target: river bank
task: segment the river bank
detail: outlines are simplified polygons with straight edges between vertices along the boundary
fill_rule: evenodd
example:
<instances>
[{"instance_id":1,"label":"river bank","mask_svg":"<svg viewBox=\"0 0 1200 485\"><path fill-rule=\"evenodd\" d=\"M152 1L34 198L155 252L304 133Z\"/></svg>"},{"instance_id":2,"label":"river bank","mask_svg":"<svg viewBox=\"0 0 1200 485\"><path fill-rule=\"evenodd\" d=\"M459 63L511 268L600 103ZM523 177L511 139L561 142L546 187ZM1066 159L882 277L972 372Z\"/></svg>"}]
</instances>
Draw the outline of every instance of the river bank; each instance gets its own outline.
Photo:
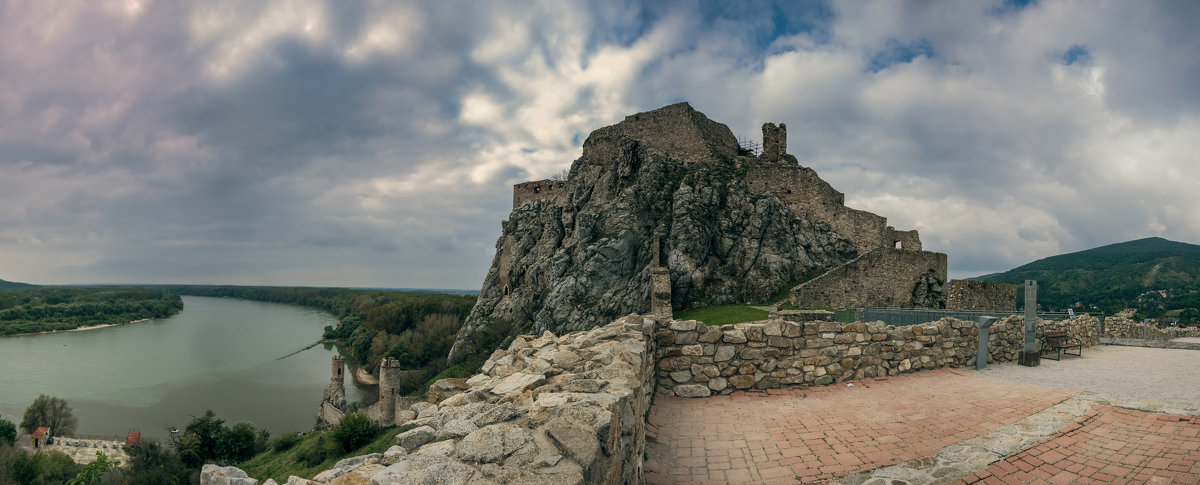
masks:
<instances>
[{"instance_id":1,"label":"river bank","mask_svg":"<svg viewBox=\"0 0 1200 485\"><path fill-rule=\"evenodd\" d=\"M358 367L353 374L355 381L361 384L372 385L378 385L379 383L378 378L374 376L369 373L362 367Z\"/></svg>"},{"instance_id":2,"label":"river bank","mask_svg":"<svg viewBox=\"0 0 1200 485\"><path fill-rule=\"evenodd\" d=\"M183 428L195 417L210 409L228 423L246 421L269 430L272 435L310 430L315 420L314 410L330 380L330 361L338 350L317 345L282 360L275 359L314 344L324 327L337 323L329 314L296 306L233 299L184 296L185 310L174 316L101 331L65 331L16 339L0 339L0 368L5 369L0 384L0 417L19 416L41 394L66 399L78 421L79 435L124 436L130 428L139 428L144 438L170 439L169 427ZM378 391L351 385L347 379L346 396L351 402L373 399ZM133 315L120 322L140 321L141 316Z\"/></svg>"},{"instance_id":3,"label":"river bank","mask_svg":"<svg viewBox=\"0 0 1200 485\"><path fill-rule=\"evenodd\" d=\"M54 330L36 332L20 333L8 335L0 335L0 338L31 336L62 333L76 332L80 332L127 325L141 323L153 320L149 318L130 321L125 323L102 324L98 325L76 327L72 329Z\"/></svg>"}]
</instances>

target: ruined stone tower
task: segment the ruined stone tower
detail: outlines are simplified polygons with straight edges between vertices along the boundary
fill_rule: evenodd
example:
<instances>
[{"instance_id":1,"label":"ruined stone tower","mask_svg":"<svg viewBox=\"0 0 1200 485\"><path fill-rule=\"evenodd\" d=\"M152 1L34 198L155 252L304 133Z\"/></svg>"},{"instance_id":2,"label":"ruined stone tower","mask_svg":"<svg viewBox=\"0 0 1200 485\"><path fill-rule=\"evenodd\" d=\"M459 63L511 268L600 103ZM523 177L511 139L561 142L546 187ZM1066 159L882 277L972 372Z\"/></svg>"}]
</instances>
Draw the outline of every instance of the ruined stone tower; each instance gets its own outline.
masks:
<instances>
[{"instance_id":1,"label":"ruined stone tower","mask_svg":"<svg viewBox=\"0 0 1200 485\"><path fill-rule=\"evenodd\" d=\"M373 406L369 414L378 414L370 416L375 420L386 425L392 424L395 419L395 407L400 385L400 380L404 371L396 358L387 358L380 362L379 377L379 400L377 405Z\"/></svg>"},{"instance_id":2,"label":"ruined stone tower","mask_svg":"<svg viewBox=\"0 0 1200 485\"><path fill-rule=\"evenodd\" d=\"M336 426L344 414L347 405L344 384L344 357L335 354L331 360L331 379L323 394L322 400L319 407L316 428L321 429Z\"/></svg>"}]
</instances>

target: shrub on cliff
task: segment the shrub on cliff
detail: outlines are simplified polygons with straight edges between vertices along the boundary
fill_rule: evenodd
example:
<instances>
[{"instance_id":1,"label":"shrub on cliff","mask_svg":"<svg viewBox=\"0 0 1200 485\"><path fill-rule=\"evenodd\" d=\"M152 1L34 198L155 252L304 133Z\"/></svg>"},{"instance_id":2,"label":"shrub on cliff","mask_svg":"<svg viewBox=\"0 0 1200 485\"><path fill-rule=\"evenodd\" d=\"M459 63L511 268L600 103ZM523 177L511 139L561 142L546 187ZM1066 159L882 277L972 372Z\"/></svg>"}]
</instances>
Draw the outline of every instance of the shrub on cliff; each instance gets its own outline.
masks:
<instances>
[{"instance_id":1,"label":"shrub on cliff","mask_svg":"<svg viewBox=\"0 0 1200 485\"><path fill-rule=\"evenodd\" d=\"M379 429L378 425L362 413L351 413L343 417L336 428L332 432L333 439L340 445L342 451L347 452L357 449L373 440Z\"/></svg>"}]
</instances>

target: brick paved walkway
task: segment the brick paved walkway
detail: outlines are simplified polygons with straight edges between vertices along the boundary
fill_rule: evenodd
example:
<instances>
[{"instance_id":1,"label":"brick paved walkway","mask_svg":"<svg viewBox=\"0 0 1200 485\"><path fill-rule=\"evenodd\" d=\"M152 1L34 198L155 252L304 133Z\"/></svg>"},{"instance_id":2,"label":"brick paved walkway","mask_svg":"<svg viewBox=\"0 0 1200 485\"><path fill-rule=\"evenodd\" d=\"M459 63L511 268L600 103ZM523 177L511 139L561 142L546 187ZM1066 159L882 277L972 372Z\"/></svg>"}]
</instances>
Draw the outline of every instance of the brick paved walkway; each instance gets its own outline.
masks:
<instances>
[{"instance_id":1,"label":"brick paved walkway","mask_svg":"<svg viewBox=\"0 0 1200 485\"><path fill-rule=\"evenodd\" d=\"M1150 413L1095 405L1079 421L1061 430L1053 436L964 479L961 483L1047 483L1056 484L1079 483L1167 483L1200 484L1200 422L1200 417Z\"/></svg>"},{"instance_id":2,"label":"brick paved walkway","mask_svg":"<svg viewBox=\"0 0 1200 485\"><path fill-rule=\"evenodd\" d=\"M1076 395L1079 391L1050 389L990 379L959 370L943 369L893 377L841 383L825 387L773 390L766 393L741 393L704 399L657 397L651 412L648 436L654 442L646 468L649 483L801 483L838 477L937 454L942 448L1012 423Z\"/></svg>"}]
</instances>

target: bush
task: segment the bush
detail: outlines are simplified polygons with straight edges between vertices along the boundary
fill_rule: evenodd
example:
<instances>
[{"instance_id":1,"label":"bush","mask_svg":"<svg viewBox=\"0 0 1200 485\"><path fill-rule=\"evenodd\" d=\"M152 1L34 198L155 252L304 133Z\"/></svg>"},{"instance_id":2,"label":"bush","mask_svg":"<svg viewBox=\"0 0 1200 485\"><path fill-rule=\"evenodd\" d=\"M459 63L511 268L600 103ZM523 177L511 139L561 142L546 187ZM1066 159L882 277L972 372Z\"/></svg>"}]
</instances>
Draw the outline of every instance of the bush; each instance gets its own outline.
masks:
<instances>
[{"instance_id":1,"label":"bush","mask_svg":"<svg viewBox=\"0 0 1200 485\"><path fill-rule=\"evenodd\" d=\"M378 426L364 414L356 412L343 416L339 424L332 432L333 439L337 442L343 452L351 452L372 441L379 430Z\"/></svg>"},{"instance_id":2,"label":"bush","mask_svg":"<svg viewBox=\"0 0 1200 485\"><path fill-rule=\"evenodd\" d=\"M14 443L17 436L17 430L15 424L9 421L0 418L0 445L11 445Z\"/></svg>"},{"instance_id":3,"label":"bush","mask_svg":"<svg viewBox=\"0 0 1200 485\"><path fill-rule=\"evenodd\" d=\"M43 484L62 483L76 476L80 468L72 459L62 452L54 450L40 451L32 455L22 451L18 451L9 464L12 479L16 482L22 484Z\"/></svg>"},{"instance_id":4,"label":"bush","mask_svg":"<svg viewBox=\"0 0 1200 485\"><path fill-rule=\"evenodd\" d=\"M189 470L183 463L178 454L155 443L141 443L126 446L125 450L129 457L129 470L125 476L129 484L188 484L192 482L191 475L196 474L196 470Z\"/></svg>"}]
</instances>

